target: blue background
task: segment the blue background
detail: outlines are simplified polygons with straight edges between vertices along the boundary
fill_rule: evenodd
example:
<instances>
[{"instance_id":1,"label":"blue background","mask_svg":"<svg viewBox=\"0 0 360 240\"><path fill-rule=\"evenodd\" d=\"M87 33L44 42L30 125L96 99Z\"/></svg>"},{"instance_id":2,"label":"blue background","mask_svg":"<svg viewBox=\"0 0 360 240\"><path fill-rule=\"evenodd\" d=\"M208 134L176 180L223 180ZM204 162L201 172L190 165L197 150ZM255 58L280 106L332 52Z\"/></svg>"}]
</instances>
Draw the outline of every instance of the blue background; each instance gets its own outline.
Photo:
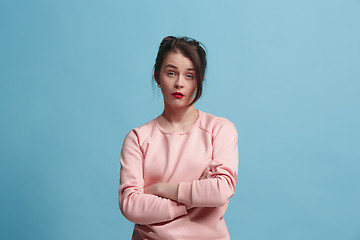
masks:
<instances>
[{"instance_id":1,"label":"blue background","mask_svg":"<svg viewBox=\"0 0 360 240\"><path fill-rule=\"evenodd\" d=\"M60 1L13 1L0 2L0 105L1 194L0 205L0 239L67 239L130 239L133 225L120 214L117 198L120 150L125 134L133 128L143 124L161 114L163 107L162 94L152 82L152 70L159 43L167 35L190 36L204 43L208 51L208 66L204 95L194 106L203 111L228 118L236 125L239 135L240 164L237 192L231 200L225 217L232 239L257 240L323 240L360 240L360 112L360 72L360 0L315 0L291 1L287 0L223 1L117 1L113 0L97 1L64 0Z\"/></svg>"}]
</instances>

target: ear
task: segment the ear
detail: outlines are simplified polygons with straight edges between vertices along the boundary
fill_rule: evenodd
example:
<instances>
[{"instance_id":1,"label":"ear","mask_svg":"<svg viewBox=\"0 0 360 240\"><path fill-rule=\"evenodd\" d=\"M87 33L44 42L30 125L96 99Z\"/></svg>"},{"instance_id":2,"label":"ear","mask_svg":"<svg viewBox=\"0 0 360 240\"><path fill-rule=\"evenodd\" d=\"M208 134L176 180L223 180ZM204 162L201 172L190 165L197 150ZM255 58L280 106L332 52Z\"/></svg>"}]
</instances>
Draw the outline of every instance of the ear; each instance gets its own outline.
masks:
<instances>
[{"instance_id":1,"label":"ear","mask_svg":"<svg viewBox=\"0 0 360 240\"><path fill-rule=\"evenodd\" d=\"M153 73L153 74L155 82L158 84L159 84L158 78L157 80L156 78L155 69Z\"/></svg>"},{"instance_id":2,"label":"ear","mask_svg":"<svg viewBox=\"0 0 360 240\"><path fill-rule=\"evenodd\" d=\"M154 78L157 85L159 85L161 83L156 79Z\"/></svg>"},{"instance_id":3,"label":"ear","mask_svg":"<svg viewBox=\"0 0 360 240\"><path fill-rule=\"evenodd\" d=\"M160 81L160 77L156 78L155 71L154 72L154 76L153 74L155 82L159 85L160 83L161 85Z\"/></svg>"}]
</instances>

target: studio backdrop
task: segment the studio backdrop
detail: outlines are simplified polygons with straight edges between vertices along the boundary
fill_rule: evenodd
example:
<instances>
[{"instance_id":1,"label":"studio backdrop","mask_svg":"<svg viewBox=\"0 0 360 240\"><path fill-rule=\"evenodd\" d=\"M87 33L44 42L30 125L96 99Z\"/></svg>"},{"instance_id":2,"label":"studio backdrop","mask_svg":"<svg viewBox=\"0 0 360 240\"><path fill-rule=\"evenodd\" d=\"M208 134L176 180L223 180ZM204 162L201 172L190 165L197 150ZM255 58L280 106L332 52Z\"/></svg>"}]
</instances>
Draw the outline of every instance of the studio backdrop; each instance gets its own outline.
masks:
<instances>
[{"instance_id":1,"label":"studio backdrop","mask_svg":"<svg viewBox=\"0 0 360 240\"><path fill-rule=\"evenodd\" d=\"M360 31L360 0L248 1L167 1L163 0L147 1L82 1L78 0L50 1L17 1L0 2L0 174L1 178L0 221L0 239L68 240L131 239L133 224L123 217L118 207L118 191L121 147L125 136L130 130L157 117L163 111L163 98L152 79L153 67L160 40L169 35L194 37L205 45L208 55L208 65L202 98L195 104L195 108L229 119L236 126L239 136L239 172L236 193L231 199L225 218L232 239L237 240L340 240L360 240L360 101L359 97Z\"/></svg>"}]
</instances>

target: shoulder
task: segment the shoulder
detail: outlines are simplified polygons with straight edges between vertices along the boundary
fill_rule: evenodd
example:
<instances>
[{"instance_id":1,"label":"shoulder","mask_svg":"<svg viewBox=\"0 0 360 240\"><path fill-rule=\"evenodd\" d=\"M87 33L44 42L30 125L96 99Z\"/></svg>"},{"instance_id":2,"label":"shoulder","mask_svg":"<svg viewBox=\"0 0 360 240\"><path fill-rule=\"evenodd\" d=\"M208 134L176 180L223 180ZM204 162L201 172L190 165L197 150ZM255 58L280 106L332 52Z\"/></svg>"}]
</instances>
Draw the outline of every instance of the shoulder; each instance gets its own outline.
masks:
<instances>
[{"instance_id":1,"label":"shoulder","mask_svg":"<svg viewBox=\"0 0 360 240\"><path fill-rule=\"evenodd\" d=\"M155 132L154 130L155 126L155 119L154 119L144 124L139 126L132 129L126 134L125 138L124 142L125 141L128 139L132 139L137 141L139 145L142 145L145 141L153 136Z\"/></svg>"},{"instance_id":2,"label":"shoulder","mask_svg":"<svg viewBox=\"0 0 360 240\"><path fill-rule=\"evenodd\" d=\"M215 116L215 115L209 113L203 112L201 112L202 116L201 120L199 123L199 128L209 133L214 137L215 136L221 131L225 131L228 133L232 133L236 135L237 135L237 131L235 125L228 119L224 117Z\"/></svg>"}]
</instances>

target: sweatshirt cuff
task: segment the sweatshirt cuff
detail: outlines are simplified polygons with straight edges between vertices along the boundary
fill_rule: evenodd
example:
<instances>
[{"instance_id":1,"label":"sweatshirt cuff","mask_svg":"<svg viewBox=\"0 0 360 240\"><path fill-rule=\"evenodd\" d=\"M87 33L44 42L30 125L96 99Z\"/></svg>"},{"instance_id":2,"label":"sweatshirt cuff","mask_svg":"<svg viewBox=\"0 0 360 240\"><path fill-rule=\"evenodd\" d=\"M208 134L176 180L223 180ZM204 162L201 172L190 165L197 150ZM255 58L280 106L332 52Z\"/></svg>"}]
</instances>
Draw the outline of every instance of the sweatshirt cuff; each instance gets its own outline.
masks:
<instances>
[{"instance_id":1,"label":"sweatshirt cuff","mask_svg":"<svg viewBox=\"0 0 360 240\"><path fill-rule=\"evenodd\" d=\"M191 195L192 183L190 182L180 182L178 188L178 202L185 204L187 206L191 206L192 204L192 199Z\"/></svg>"}]
</instances>

